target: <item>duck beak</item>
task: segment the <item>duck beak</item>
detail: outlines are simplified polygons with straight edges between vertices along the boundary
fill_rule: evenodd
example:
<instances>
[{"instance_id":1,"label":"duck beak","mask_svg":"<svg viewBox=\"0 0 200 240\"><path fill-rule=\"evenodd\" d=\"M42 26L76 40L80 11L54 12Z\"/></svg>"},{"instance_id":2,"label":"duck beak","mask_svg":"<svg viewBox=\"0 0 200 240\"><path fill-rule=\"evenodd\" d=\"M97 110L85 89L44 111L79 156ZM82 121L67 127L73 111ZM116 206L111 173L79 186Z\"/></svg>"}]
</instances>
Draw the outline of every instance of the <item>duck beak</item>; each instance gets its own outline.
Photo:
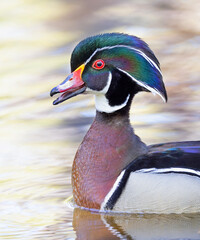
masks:
<instances>
[{"instance_id":1,"label":"duck beak","mask_svg":"<svg viewBox=\"0 0 200 240\"><path fill-rule=\"evenodd\" d=\"M85 65L83 64L79 67L73 72L59 85L53 88L50 93L50 96L53 96L58 93L63 93L52 103L55 105L56 105L72 97L84 92L86 89L85 83L83 82L82 77L82 73L85 67Z\"/></svg>"}]
</instances>

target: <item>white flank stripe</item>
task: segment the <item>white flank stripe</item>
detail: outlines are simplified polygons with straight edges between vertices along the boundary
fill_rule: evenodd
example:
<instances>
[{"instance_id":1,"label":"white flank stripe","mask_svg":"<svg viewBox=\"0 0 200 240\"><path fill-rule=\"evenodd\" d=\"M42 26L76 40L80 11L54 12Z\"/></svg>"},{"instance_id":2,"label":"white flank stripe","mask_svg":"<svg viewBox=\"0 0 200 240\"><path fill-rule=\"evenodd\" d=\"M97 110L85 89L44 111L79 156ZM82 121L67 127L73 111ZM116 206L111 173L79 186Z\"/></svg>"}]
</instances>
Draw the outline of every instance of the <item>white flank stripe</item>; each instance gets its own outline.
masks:
<instances>
[{"instance_id":1,"label":"white flank stripe","mask_svg":"<svg viewBox=\"0 0 200 240\"><path fill-rule=\"evenodd\" d=\"M105 209L104 209L108 201L112 195L119 185L120 182L125 172L125 171L124 169L118 177L113 186L106 196L102 204L101 203L101 207L100 211L105 211Z\"/></svg>"},{"instance_id":2,"label":"white flank stripe","mask_svg":"<svg viewBox=\"0 0 200 240\"><path fill-rule=\"evenodd\" d=\"M193 176L179 172L183 170L182 168L171 168L178 171L171 174L165 174L162 172L159 174L154 173L152 169L147 170L145 168L146 173L144 172L131 172L122 193L118 199L113 207L112 211L114 212L118 211L122 212L137 213L156 213L163 214L178 213L176 214L185 213L195 213L200 212L200 179L198 175ZM160 171L165 170L169 171L170 168L166 169L160 169ZM192 169L189 169L190 174Z\"/></svg>"},{"instance_id":3,"label":"white flank stripe","mask_svg":"<svg viewBox=\"0 0 200 240\"><path fill-rule=\"evenodd\" d=\"M200 177L200 171L192 170L194 169L182 168L164 168L158 169L154 168L150 168L148 169L141 169L134 172L136 173L140 173L138 172L145 173L171 173L169 172L180 173L180 174L183 173L194 174Z\"/></svg>"},{"instance_id":4,"label":"white flank stripe","mask_svg":"<svg viewBox=\"0 0 200 240\"><path fill-rule=\"evenodd\" d=\"M124 45L117 45L113 46L109 46L101 48L97 48L90 57L86 60L85 64L87 64L97 52L102 51L107 49L111 49L120 47L127 48L133 50L139 54L144 58L153 66L158 70L161 75L162 75L162 74L157 64L145 54L145 53L138 49L130 46Z\"/></svg>"},{"instance_id":5,"label":"white flank stripe","mask_svg":"<svg viewBox=\"0 0 200 240\"><path fill-rule=\"evenodd\" d=\"M145 173L153 172L158 169L155 168L148 168L144 169L141 169L134 172L136 173L140 172Z\"/></svg>"}]
</instances>

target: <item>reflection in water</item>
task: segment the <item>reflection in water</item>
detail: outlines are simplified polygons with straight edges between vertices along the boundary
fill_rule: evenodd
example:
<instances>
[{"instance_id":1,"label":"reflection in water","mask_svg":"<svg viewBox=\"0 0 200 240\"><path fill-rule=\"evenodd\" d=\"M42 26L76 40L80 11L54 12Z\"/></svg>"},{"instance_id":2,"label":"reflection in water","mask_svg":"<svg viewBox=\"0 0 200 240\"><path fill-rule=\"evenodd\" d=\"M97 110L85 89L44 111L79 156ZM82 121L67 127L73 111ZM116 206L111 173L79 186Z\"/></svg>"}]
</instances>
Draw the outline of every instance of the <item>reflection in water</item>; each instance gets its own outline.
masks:
<instances>
[{"instance_id":1,"label":"reflection in water","mask_svg":"<svg viewBox=\"0 0 200 240\"><path fill-rule=\"evenodd\" d=\"M77 236L77 240L83 240L87 239L89 240L112 239L135 239L139 240L160 239L200 239L200 215L120 215L120 214L112 216L110 215L105 215L94 213L80 209L76 208L74 211L73 222L73 226Z\"/></svg>"},{"instance_id":2,"label":"reflection in water","mask_svg":"<svg viewBox=\"0 0 200 240\"><path fill-rule=\"evenodd\" d=\"M111 239L116 239L115 235L113 235L111 231L107 228L102 220L101 216L102 215L93 213L83 210L79 209L75 209L74 211L73 220L73 225L74 229L76 232L77 239L83 240L87 239L96 240L104 239L108 239L113 240Z\"/></svg>"}]
</instances>

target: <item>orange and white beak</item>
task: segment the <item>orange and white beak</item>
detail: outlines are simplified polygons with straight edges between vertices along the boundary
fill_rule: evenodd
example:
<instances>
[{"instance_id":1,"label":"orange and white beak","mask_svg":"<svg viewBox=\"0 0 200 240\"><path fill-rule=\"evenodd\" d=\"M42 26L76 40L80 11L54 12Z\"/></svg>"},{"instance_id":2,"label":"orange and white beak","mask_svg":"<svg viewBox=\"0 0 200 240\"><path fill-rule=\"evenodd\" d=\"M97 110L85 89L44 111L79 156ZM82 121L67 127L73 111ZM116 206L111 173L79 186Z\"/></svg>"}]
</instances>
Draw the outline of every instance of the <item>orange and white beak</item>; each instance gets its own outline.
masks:
<instances>
[{"instance_id":1,"label":"orange and white beak","mask_svg":"<svg viewBox=\"0 0 200 240\"><path fill-rule=\"evenodd\" d=\"M53 88L50 93L50 96L52 96L58 93L64 93L56 99L53 103L55 105L60 103L72 97L84 92L86 89L85 83L83 82L82 77L82 73L85 67L85 65L83 64L79 67L73 72L59 85Z\"/></svg>"}]
</instances>

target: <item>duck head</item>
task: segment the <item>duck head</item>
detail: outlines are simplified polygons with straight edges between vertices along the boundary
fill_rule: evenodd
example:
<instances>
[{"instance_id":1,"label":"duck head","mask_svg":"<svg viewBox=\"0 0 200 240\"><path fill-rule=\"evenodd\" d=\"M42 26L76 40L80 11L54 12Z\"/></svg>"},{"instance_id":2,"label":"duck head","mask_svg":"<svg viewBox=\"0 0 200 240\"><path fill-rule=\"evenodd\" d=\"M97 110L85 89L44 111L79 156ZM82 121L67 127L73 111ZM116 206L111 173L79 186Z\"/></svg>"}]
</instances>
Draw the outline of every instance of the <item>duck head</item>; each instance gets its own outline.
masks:
<instances>
[{"instance_id":1,"label":"duck head","mask_svg":"<svg viewBox=\"0 0 200 240\"><path fill-rule=\"evenodd\" d=\"M132 99L135 94L141 91L148 91L158 95L165 101L167 101L167 95L163 81L161 72L158 60L145 42L137 37L118 33L108 33L87 38L79 43L75 48L71 56L71 67L72 73L59 85L51 90L50 96L52 96L58 93L62 93L61 96L56 99L53 104L58 104L72 97L84 92L93 93L95 96L95 101L96 109L100 112L112 113L130 105Z\"/></svg>"}]
</instances>

